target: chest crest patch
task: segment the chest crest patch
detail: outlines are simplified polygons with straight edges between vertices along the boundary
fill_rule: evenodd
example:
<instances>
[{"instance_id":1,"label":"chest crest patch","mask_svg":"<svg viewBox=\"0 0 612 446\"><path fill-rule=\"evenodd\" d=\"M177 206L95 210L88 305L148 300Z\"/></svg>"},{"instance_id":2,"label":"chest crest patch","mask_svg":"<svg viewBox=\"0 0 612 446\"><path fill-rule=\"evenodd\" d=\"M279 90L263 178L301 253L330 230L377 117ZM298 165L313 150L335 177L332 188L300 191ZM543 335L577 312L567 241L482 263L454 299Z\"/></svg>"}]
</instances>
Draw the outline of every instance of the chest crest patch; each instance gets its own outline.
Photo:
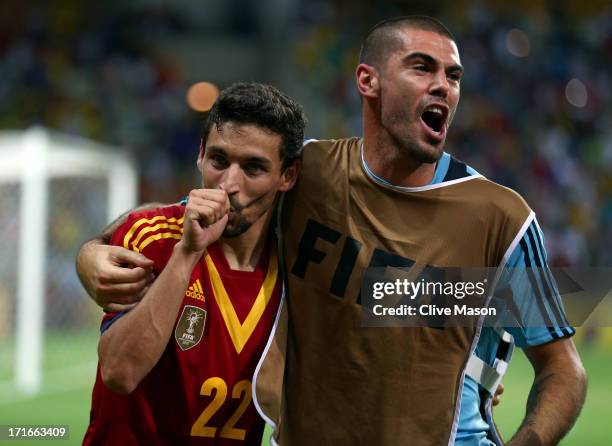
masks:
<instances>
[{"instance_id":1,"label":"chest crest patch","mask_svg":"<svg viewBox=\"0 0 612 446\"><path fill-rule=\"evenodd\" d=\"M185 305L183 309L180 317L175 329L175 338L179 347L184 351L194 347L199 343L203 335L206 319L206 310L195 306Z\"/></svg>"}]
</instances>

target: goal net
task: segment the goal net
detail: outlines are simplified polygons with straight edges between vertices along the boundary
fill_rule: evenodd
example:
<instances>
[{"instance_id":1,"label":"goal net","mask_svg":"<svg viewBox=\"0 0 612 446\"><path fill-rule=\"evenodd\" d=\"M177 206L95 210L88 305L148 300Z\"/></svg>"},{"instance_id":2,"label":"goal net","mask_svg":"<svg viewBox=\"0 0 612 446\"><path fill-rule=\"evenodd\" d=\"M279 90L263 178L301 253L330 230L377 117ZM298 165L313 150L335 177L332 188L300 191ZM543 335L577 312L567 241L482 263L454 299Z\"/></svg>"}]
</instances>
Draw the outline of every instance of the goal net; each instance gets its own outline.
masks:
<instances>
[{"instance_id":1,"label":"goal net","mask_svg":"<svg viewBox=\"0 0 612 446\"><path fill-rule=\"evenodd\" d=\"M121 150L77 137L53 133L41 128L33 128L24 132L0 132L0 399L39 392L43 387L74 386L93 381L96 358L97 327L101 313L89 299L81 287L74 268L75 256L81 244L96 234L110 221L136 204L137 174L131 159Z\"/></svg>"}]
</instances>

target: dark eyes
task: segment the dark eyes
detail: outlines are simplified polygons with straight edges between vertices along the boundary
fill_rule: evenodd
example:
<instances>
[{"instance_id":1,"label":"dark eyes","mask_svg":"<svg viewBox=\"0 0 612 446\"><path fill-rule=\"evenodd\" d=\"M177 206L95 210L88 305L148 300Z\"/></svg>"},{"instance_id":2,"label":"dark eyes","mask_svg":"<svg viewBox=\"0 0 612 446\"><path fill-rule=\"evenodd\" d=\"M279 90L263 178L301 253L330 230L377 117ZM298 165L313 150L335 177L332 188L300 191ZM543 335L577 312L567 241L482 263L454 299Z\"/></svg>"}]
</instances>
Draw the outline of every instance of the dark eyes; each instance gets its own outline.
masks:
<instances>
[{"instance_id":1,"label":"dark eyes","mask_svg":"<svg viewBox=\"0 0 612 446\"><path fill-rule=\"evenodd\" d=\"M412 68L417 71L425 73L432 71L432 70L428 65L422 64L416 64L418 65L413 65ZM462 76L463 75L459 72L452 71L454 72L447 73L447 77L451 80L457 82L461 80Z\"/></svg>"},{"instance_id":2,"label":"dark eyes","mask_svg":"<svg viewBox=\"0 0 612 446\"><path fill-rule=\"evenodd\" d=\"M254 163L248 163L242 167L245 172L250 175L255 175L260 173L264 171L263 167L261 165Z\"/></svg>"},{"instance_id":3,"label":"dark eyes","mask_svg":"<svg viewBox=\"0 0 612 446\"><path fill-rule=\"evenodd\" d=\"M260 164L251 162L247 162L241 166L242 170L248 175L254 176L259 174L265 171L265 168ZM220 155L212 155L209 159L212 166L216 169L220 170L229 167L229 161L224 157Z\"/></svg>"},{"instance_id":4,"label":"dark eyes","mask_svg":"<svg viewBox=\"0 0 612 446\"><path fill-rule=\"evenodd\" d=\"M223 157L219 155L212 155L210 158L211 164L216 168L223 168L227 166L228 164L227 160Z\"/></svg>"}]
</instances>

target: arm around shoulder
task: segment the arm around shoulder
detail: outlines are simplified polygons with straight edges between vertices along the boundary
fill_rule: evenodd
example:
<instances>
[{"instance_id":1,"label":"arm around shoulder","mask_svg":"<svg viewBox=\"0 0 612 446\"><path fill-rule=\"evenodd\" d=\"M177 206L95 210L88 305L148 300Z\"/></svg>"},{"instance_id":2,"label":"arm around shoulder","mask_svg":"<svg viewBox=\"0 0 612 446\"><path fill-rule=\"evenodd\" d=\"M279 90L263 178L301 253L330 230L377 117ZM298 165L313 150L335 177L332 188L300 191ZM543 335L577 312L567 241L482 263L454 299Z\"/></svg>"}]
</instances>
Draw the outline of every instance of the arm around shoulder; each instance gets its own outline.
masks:
<instances>
[{"instance_id":1,"label":"arm around shoulder","mask_svg":"<svg viewBox=\"0 0 612 446\"><path fill-rule=\"evenodd\" d=\"M131 211L118 218L105 228L101 234L83 244L77 255L76 262L76 269L78 277L89 295L98 305L109 311L121 311L127 309L135 302L141 299L146 285L152 280L151 269L153 262L144 256L118 246L110 246L112 235L126 222ZM135 210L144 210L159 207L159 203L149 203L138 208Z\"/></svg>"},{"instance_id":2,"label":"arm around shoulder","mask_svg":"<svg viewBox=\"0 0 612 446\"><path fill-rule=\"evenodd\" d=\"M179 242L175 242L179 235L173 227L172 237L153 239L151 243L141 243L141 248L154 249L153 241L157 242L161 248L156 250L155 259L162 264L168 259L161 272L140 303L114 323L101 337L98 351L102 378L105 384L114 391L124 394L132 392L158 362L167 346L191 276L205 249L212 243L219 239L228 221L229 201L225 192L217 190L202 190L193 192L194 202L188 204L184 212L182 229Z\"/></svg>"},{"instance_id":3,"label":"arm around shoulder","mask_svg":"<svg viewBox=\"0 0 612 446\"><path fill-rule=\"evenodd\" d=\"M185 251L177 244L168 263L160 275L150 288L141 302L133 309L120 318L101 336L98 347L100 367L103 382L112 390L121 394L130 394L151 370L159 360L168 343L192 271L202 254Z\"/></svg>"}]
</instances>

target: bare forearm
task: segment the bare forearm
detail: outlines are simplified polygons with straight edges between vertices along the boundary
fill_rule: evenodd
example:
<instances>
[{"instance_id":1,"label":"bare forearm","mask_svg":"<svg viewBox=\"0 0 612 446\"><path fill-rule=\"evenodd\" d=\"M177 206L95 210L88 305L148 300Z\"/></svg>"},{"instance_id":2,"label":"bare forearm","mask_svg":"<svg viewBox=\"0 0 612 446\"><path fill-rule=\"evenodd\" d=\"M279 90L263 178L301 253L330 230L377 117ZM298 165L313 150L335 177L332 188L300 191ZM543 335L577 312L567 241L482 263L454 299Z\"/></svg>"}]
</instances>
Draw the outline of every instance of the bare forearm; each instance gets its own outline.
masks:
<instances>
[{"instance_id":1,"label":"bare forearm","mask_svg":"<svg viewBox=\"0 0 612 446\"><path fill-rule=\"evenodd\" d=\"M103 379L109 387L121 393L130 393L157 363L168 343L191 273L201 256L181 249L178 243L167 265L139 304L113 324L113 326L102 335L99 345L100 365Z\"/></svg>"},{"instance_id":2,"label":"bare forearm","mask_svg":"<svg viewBox=\"0 0 612 446\"><path fill-rule=\"evenodd\" d=\"M575 423L584 402L586 391L586 375L580 363L559 360L549 363L545 368L538 371L528 398L526 415L518 431L508 444L510 446L541 446L556 445L567 433Z\"/></svg>"},{"instance_id":3,"label":"bare forearm","mask_svg":"<svg viewBox=\"0 0 612 446\"><path fill-rule=\"evenodd\" d=\"M90 297L95 300L96 295L94 287L89 277L91 273L88 268L88 258L92 256L97 246L109 243L104 240L101 235L88 241L81 246L77 255L76 262L76 271L82 285Z\"/></svg>"}]
</instances>

